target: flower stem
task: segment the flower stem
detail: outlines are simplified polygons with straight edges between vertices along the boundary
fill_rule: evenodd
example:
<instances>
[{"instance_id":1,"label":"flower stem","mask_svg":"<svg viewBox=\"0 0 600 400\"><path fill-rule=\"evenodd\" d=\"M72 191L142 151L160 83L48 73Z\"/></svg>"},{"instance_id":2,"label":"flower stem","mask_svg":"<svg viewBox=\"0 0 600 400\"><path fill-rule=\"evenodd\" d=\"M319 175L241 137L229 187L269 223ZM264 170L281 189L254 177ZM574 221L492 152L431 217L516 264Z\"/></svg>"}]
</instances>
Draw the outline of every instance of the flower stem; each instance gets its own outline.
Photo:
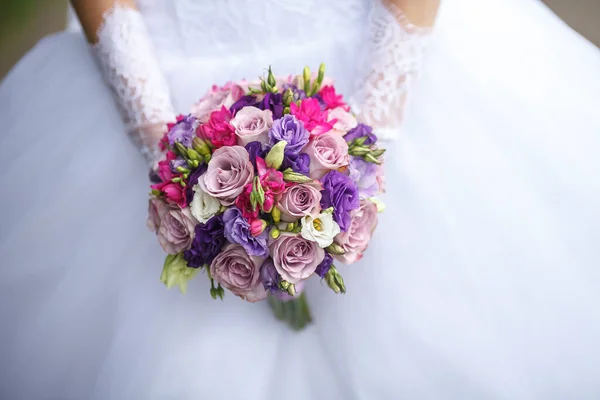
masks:
<instances>
[{"instance_id":1,"label":"flower stem","mask_svg":"<svg viewBox=\"0 0 600 400\"><path fill-rule=\"evenodd\" d=\"M285 322L293 329L297 331L304 329L309 324L313 321L310 313L310 309L305 296L303 293L293 299L289 300L282 300L270 295L268 297L268 301L275 317L281 321Z\"/></svg>"}]
</instances>

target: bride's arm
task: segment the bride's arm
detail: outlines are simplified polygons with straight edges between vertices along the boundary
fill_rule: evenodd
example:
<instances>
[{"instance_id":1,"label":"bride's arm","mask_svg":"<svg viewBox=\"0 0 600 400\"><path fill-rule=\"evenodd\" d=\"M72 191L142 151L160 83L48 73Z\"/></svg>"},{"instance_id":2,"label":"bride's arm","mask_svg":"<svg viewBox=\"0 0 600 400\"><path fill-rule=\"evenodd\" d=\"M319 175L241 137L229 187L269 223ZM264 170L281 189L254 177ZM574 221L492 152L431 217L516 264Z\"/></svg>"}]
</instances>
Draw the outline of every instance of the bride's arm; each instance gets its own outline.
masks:
<instances>
[{"instance_id":1,"label":"bride's arm","mask_svg":"<svg viewBox=\"0 0 600 400\"><path fill-rule=\"evenodd\" d=\"M174 121L175 117L172 106L168 87L160 69L142 17L136 7L134 0L72 0L73 6L89 41L93 44L94 51L101 66L105 78L115 95L126 126L127 131L144 156L150 167L154 166L161 154L157 144L166 130L166 123Z\"/></svg>"},{"instance_id":2,"label":"bride's arm","mask_svg":"<svg viewBox=\"0 0 600 400\"><path fill-rule=\"evenodd\" d=\"M436 16L440 0L375 0L369 22L370 34L370 55L364 78L360 84L358 96L354 101L361 119L366 123L372 126L381 138L390 139L396 137L404 119L404 113L410 90L421 68L424 49Z\"/></svg>"}]
</instances>

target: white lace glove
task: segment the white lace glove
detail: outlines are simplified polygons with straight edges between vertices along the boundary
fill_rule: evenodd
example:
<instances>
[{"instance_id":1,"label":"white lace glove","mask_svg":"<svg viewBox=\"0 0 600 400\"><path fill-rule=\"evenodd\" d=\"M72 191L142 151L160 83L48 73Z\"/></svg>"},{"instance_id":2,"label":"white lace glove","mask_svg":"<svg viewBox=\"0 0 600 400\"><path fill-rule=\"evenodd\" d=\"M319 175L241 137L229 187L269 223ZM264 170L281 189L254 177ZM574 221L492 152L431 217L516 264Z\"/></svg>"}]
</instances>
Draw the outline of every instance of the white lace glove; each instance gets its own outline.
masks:
<instances>
[{"instance_id":1,"label":"white lace glove","mask_svg":"<svg viewBox=\"0 0 600 400\"><path fill-rule=\"evenodd\" d=\"M375 133L382 139L394 139L398 137L400 128L404 119L404 115L409 93L421 69L424 51L427 40L430 35L431 28L417 27L408 20L403 12L394 5L384 0L375 0L369 20L370 39L369 44L369 64L366 68L364 78L360 83L357 95L351 101L361 121L373 127Z\"/></svg>"},{"instance_id":2,"label":"white lace glove","mask_svg":"<svg viewBox=\"0 0 600 400\"><path fill-rule=\"evenodd\" d=\"M98 41L93 47L108 84L114 91L125 123L127 132L145 158L149 167L153 169L162 154L157 144L166 131L166 123L175 121L175 116L170 98L169 89L158 64L141 14L137 10L117 4L103 16L103 22L97 33Z\"/></svg>"}]
</instances>

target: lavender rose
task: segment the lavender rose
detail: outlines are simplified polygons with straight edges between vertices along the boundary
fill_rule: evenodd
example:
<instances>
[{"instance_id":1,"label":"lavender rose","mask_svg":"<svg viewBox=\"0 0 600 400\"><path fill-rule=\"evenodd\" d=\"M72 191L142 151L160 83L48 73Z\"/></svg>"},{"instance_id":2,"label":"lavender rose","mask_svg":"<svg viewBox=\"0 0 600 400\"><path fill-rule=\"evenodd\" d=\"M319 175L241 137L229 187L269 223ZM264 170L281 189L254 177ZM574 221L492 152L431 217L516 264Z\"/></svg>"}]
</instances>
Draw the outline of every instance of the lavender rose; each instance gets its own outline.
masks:
<instances>
[{"instance_id":1,"label":"lavender rose","mask_svg":"<svg viewBox=\"0 0 600 400\"><path fill-rule=\"evenodd\" d=\"M318 265L322 262L325 253L323 249L319 247L317 243L309 241L298 235L284 233L270 245L270 251L276 270L284 280L294 284L309 277L315 270Z\"/></svg>"},{"instance_id":2,"label":"lavender rose","mask_svg":"<svg viewBox=\"0 0 600 400\"><path fill-rule=\"evenodd\" d=\"M284 151L287 154L299 154L309 141L309 133L305 128L303 122L299 120L293 115L288 114L275 121L268 135L270 144L273 145L283 140L287 142Z\"/></svg>"},{"instance_id":3,"label":"lavender rose","mask_svg":"<svg viewBox=\"0 0 600 400\"><path fill-rule=\"evenodd\" d=\"M238 138L238 144L244 146L251 142L256 141L265 143L267 140L267 134L273 123L273 116L271 110L261 110L255 107L245 107L240 110L230 122L235 129L235 133Z\"/></svg>"},{"instance_id":4,"label":"lavender rose","mask_svg":"<svg viewBox=\"0 0 600 400\"><path fill-rule=\"evenodd\" d=\"M281 220L285 222L294 222L307 215L317 216L321 210L320 204L322 196L320 191L322 188L318 182L294 185L285 189L277 206L281 212Z\"/></svg>"},{"instance_id":5,"label":"lavender rose","mask_svg":"<svg viewBox=\"0 0 600 400\"><path fill-rule=\"evenodd\" d=\"M206 193L220 200L221 204L228 206L233 204L238 196L242 193L244 186L252 181L254 173L254 169L250 161L248 153L244 147L238 146L226 146L215 150L210 161L206 172L199 181L199 184Z\"/></svg>"},{"instance_id":6,"label":"lavender rose","mask_svg":"<svg viewBox=\"0 0 600 400\"><path fill-rule=\"evenodd\" d=\"M184 252L184 257L189 267L196 268L211 264L213 260L219 253L226 242L224 234L223 216L219 215L213 217L206 222L197 224L195 228L195 236L192 242L190 249Z\"/></svg>"},{"instance_id":7,"label":"lavender rose","mask_svg":"<svg viewBox=\"0 0 600 400\"><path fill-rule=\"evenodd\" d=\"M367 136L367 139L364 144L369 145L376 143L378 139L376 135L372 133L372 129L370 126L360 123L354 128L349 131L344 137L344 138L348 143L356 139Z\"/></svg>"},{"instance_id":8,"label":"lavender rose","mask_svg":"<svg viewBox=\"0 0 600 400\"><path fill-rule=\"evenodd\" d=\"M341 167L348 165L349 161L348 150L348 146L343 137L336 133L331 131L317 136L307 145L306 152L310 158L310 172L309 176L314 179L319 179L330 170L336 170Z\"/></svg>"},{"instance_id":9,"label":"lavender rose","mask_svg":"<svg viewBox=\"0 0 600 400\"><path fill-rule=\"evenodd\" d=\"M353 181L347 176L337 171L329 171L321 180L323 187L321 205L322 210L330 207L334 207L333 217L340 227L344 233L349 228L351 219L350 215L351 211L357 209L360 205L358 190Z\"/></svg>"},{"instance_id":10,"label":"lavender rose","mask_svg":"<svg viewBox=\"0 0 600 400\"><path fill-rule=\"evenodd\" d=\"M349 176L356 184L361 198L366 198L371 197L377 194L379 190L378 175L378 170L379 166L376 164L368 162L359 157L351 157L349 168Z\"/></svg>"},{"instance_id":11,"label":"lavender rose","mask_svg":"<svg viewBox=\"0 0 600 400\"><path fill-rule=\"evenodd\" d=\"M260 269L263 259L258 257L252 257L247 254L243 247L237 244L228 244L221 253L217 255L211 264L210 268L210 272L213 279L234 294L250 302L256 302L265 299L267 294L260 280Z\"/></svg>"},{"instance_id":12,"label":"lavender rose","mask_svg":"<svg viewBox=\"0 0 600 400\"><path fill-rule=\"evenodd\" d=\"M149 205L147 225L152 232L157 233L160 226L161 221L164 215L168 212L170 208L166 203L161 200L157 198L151 198L149 201Z\"/></svg>"},{"instance_id":13,"label":"lavender rose","mask_svg":"<svg viewBox=\"0 0 600 400\"><path fill-rule=\"evenodd\" d=\"M167 137L170 145L173 146L177 141L187 147L191 147L192 141L195 136L196 129L199 124L198 120L192 115L187 115L180 120L171 128L167 134Z\"/></svg>"},{"instance_id":14,"label":"lavender rose","mask_svg":"<svg viewBox=\"0 0 600 400\"><path fill-rule=\"evenodd\" d=\"M336 236L335 241L338 244L344 249L345 253L335 257L343 263L349 264L353 263L361 259L364 252L367 248L377 224L377 209L375 204L368 200L362 200L359 208L352 213L351 223L349 228L346 232L342 232Z\"/></svg>"},{"instance_id":15,"label":"lavender rose","mask_svg":"<svg viewBox=\"0 0 600 400\"><path fill-rule=\"evenodd\" d=\"M249 255L256 256L267 257L269 251L267 246L268 234L266 230L257 236L253 236L251 232L251 226L245 218L243 218L242 213L237 207L231 207L223 214L224 230L225 236L230 243L235 243L241 245Z\"/></svg>"},{"instance_id":16,"label":"lavender rose","mask_svg":"<svg viewBox=\"0 0 600 400\"><path fill-rule=\"evenodd\" d=\"M176 254L188 248L191 244L194 237L194 228L197 222L194 219L189 209L171 208L165 213L161 219L159 228L157 233L159 242L165 251L170 254Z\"/></svg>"}]
</instances>

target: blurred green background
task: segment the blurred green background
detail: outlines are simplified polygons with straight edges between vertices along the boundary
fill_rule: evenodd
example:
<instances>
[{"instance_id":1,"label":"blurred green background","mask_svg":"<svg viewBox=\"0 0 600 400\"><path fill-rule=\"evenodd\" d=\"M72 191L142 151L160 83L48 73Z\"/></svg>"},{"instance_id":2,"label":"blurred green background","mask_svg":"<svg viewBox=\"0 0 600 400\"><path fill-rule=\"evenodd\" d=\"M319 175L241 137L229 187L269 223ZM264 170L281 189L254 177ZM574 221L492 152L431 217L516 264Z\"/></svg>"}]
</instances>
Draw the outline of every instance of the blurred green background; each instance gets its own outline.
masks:
<instances>
[{"instance_id":1,"label":"blurred green background","mask_svg":"<svg viewBox=\"0 0 600 400\"><path fill-rule=\"evenodd\" d=\"M26 52L40 39L47 34L63 30L66 24L67 14L67 0L0 0L0 80L21 57ZM543 1L570 25L593 42L600 46L600 0L545 0Z\"/></svg>"}]
</instances>

